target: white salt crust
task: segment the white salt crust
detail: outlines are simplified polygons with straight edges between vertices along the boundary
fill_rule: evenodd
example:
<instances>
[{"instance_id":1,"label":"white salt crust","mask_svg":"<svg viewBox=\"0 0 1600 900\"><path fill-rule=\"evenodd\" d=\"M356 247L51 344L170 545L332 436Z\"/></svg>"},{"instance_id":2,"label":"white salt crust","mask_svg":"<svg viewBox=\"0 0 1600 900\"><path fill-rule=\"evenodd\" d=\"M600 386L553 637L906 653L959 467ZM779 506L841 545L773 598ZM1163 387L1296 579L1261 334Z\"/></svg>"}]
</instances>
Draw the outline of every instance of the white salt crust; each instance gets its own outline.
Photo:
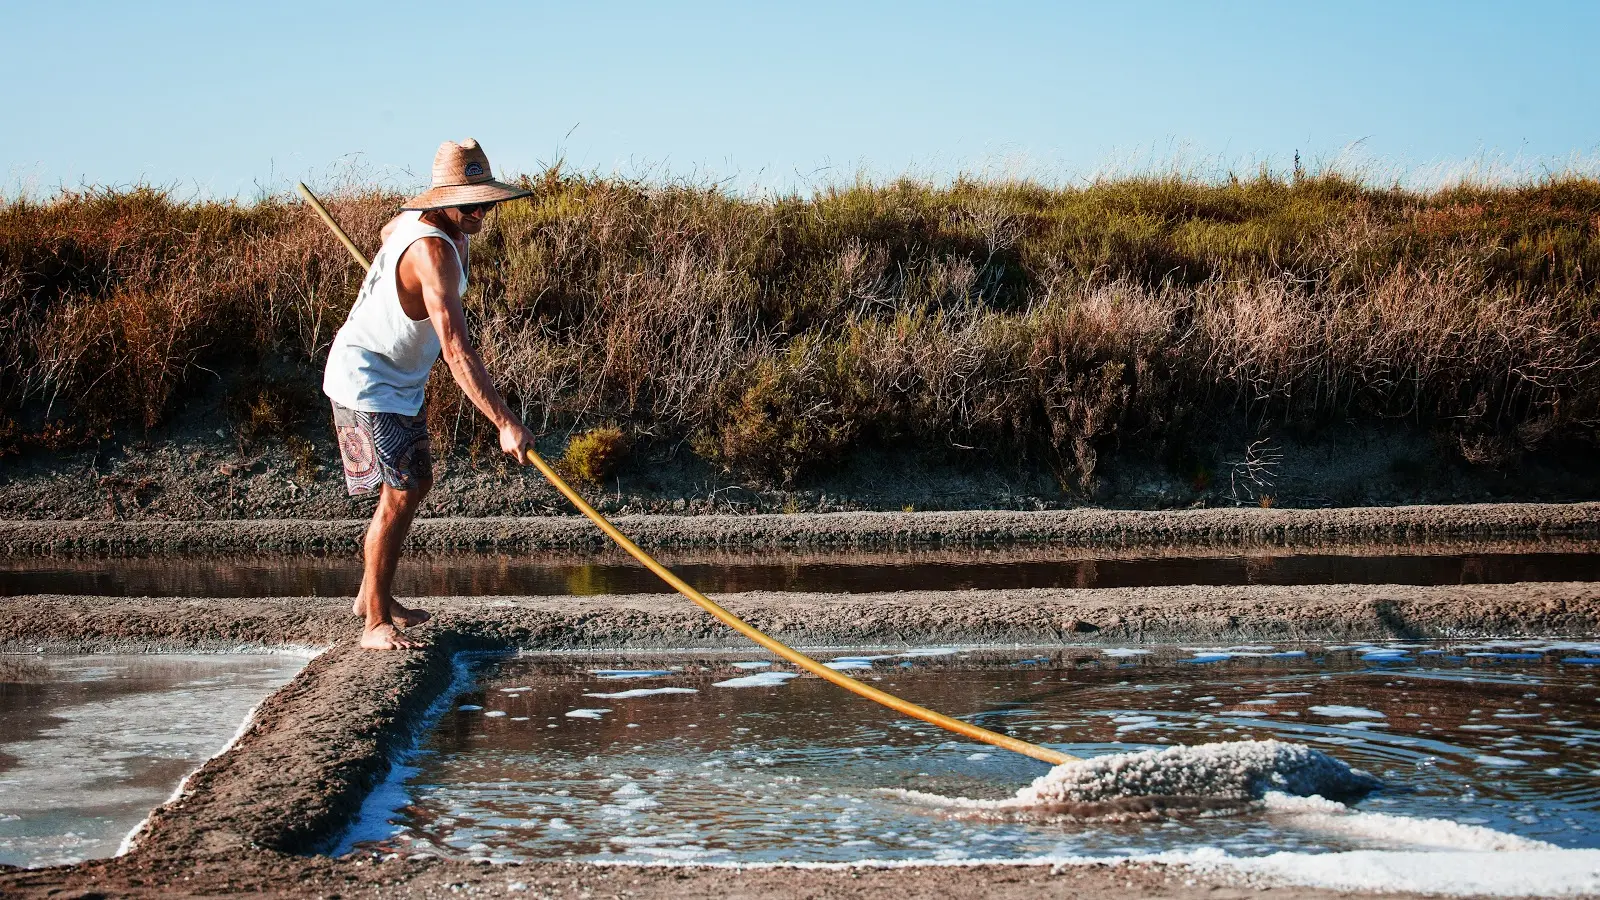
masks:
<instances>
[{"instance_id":1,"label":"white salt crust","mask_svg":"<svg viewBox=\"0 0 1600 900\"><path fill-rule=\"evenodd\" d=\"M1059 765L1018 792L1009 803L1020 805L1099 802L1124 797L1155 796L1218 797L1228 799L1260 799L1269 789L1293 795L1349 796L1363 794L1379 786L1375 778L1305 745L1268 740L1204 744L1105 756Z\"/></svg>"},{"instance_id":2,"label":"white salt crust","mask_svg":"<svg viewBox=\"0 0 1600 900\"><path fill-rule=\"evenodd\" d=\"M606 693L602 692L586 693L583 696L606 699L626 699L660 695L677 694L689 694L698 693L697 689L676 687L666 687L664 688L645 688Z\"/></svg>"},{"instance_id":3,"label":"white salt crust","mask_svg":"<svg viewBox=\"0 0 1600 900\"><path fill-rule=\"evenodd\" d=\"M1298 797L1269 791L1265 796L1265 807L1281 824L1302 830L1377 839L1410 847L1489 852L1522 852L1559 850L1556 845L1483 827L1434 818L1417 818L1354 810L1344 804L1318 797Z\"/></svg>"},{"instance_id":4,"label":"white salt crust","mask_svg":"<svg viewBox=\"0 0 1600 900\"><path fill-rule=\"evenodd\" d=\"M797 677L797 673L781 672L761 672L753 675L737 677L714 683L713 687L734 688L751 688L780 686L790 679Z\"/></svg>"},{"instance_id":5,"label":"white salt crust","mask_svg":"<svg viewBox=\"0 0 1600 900\"><path fill-rule=\"evenodd\" d=\"M1014 797L1000 800L970 800L909 791L896 793L942 806L995 810L1014 810L1053 805L1095 803L1138 797L1194 797L1257 801L1270 790L1298 796L1314 795L1344 797L1361 795L1378 787L1378 779L1306 745L1269 740L1203 744L1110 755L1060 764L1019 791Z\"/></svg>"},{"instance_id":6,"label":"white salt crust","mask_svg":"<svg viewBox=\"0 0 1600 900\"><path fill-rule=\"evenodd\" d=\"M1054 872L1077 866L1136 866L1152 864L1182 867L1199 874L1244 876L1257 886L1292 885L1350 891L1396 892L1403 891L1447 896L1576 897L1600 895L1600 850L1525 851L1513 854L1479 851L1405 851L1375 850L1326 853L1282 852L1263 857L1236 857L1217 847L1187 851L1137 855L1129 857L1045 856L1022 859L976 858L949 860L891 860L867 859L851 862L734 863L702 859L687 862L661 859L647 861L593 860L588 865L616 868L677 868L687 866L743 871L790 869L832 871L879 869L968 868L983 866L1050 867Z\"/></svg>"}]
</instances>

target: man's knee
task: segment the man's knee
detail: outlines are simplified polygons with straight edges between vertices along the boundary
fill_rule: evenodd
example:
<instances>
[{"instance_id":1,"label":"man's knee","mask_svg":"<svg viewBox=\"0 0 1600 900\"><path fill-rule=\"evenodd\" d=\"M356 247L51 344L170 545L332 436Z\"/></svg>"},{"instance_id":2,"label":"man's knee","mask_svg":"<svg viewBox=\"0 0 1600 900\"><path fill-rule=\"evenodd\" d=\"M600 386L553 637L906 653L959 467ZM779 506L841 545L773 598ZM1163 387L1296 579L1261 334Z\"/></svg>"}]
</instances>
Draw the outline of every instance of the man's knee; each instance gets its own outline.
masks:
<instances>
[{"instance_id":1,"label":"man's knee","mask_svg":"<svg viewBox=\"0 0 1600 900\"><path fill-rule=\"evenodd\" d=\"M431 475L423 476L414 475L405 490L391 489L398 503L405 507L413 509L420 505L433 486L433 479Z\"/></svg>"},{"instance_id":2,"label":"man's knee","mask_svg":"<svg viewBox=\"0 0 1600 900\"><path fill-rule=\"evenodd\" d=\"M382 505L394 512L412 512L418 507L432 486L433 481L432 477L420 478L414 477L406 489L400 489L386 483L382 489Z\"/></svg>"}]
</instances>

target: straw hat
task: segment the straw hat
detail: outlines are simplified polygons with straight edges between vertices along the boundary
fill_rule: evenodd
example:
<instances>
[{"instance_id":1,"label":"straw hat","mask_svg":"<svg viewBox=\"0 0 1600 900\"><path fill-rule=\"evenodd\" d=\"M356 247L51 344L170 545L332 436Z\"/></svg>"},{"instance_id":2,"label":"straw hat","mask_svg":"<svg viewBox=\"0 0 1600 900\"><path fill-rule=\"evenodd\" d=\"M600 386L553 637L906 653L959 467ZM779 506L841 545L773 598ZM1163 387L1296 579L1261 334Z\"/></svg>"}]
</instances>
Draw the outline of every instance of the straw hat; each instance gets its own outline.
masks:
<instances>
[{"instance_id":1,"label":"straw hat","mask_svg":"<svg viewBox=\"0 0 1600 900\"><path fill-rule=\"evenodd\" d=\"M423 211L484 203L494 203L531 195L531 192L494 180L486 154L474 139L469 138L459 143L446 141L440 145L435 157L432 170L432 187L406 202L402 209Z\"/></svg>"}]
</instances>

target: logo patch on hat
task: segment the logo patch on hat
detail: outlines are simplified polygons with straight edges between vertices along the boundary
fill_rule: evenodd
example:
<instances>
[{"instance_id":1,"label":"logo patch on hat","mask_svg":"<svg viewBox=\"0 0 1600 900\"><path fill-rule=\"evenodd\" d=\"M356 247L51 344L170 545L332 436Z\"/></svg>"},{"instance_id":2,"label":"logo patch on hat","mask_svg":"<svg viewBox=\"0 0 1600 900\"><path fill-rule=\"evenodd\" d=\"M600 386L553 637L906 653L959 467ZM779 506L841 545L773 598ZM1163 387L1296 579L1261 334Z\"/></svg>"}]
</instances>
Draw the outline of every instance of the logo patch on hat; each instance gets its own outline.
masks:
<instances>
[{"instance_id":1,"label":"logo patch on hat","mask_svg":"<svg viewBox=\"0 0 1600 900\"><path fill-rule=\"evenodd\" d=\"M464 174L469 177L473 177L482 175L484 171L482 166L476 162L471 162L465 167Z\"/></svg>"}]
</instances>

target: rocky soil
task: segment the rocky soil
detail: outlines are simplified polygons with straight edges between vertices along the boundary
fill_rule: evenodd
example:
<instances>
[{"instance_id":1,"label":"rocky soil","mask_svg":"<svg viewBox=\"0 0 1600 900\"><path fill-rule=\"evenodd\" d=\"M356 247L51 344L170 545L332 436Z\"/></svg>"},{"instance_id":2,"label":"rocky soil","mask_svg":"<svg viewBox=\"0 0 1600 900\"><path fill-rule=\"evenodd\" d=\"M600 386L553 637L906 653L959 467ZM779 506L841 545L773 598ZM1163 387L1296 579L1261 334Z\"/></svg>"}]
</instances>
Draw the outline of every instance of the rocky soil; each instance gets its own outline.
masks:
<instances>
[{"instance_id":1,"label":"rocky soil","mask_svg":"<svg viewBox=\"0 0 1600 900\"><path fill-rule=\"evenodd\" d=\"M1145 459L1133 448L1105 452L1091 491L1064 486L1051 471L1025 462L997 460L980 448L953 456L950 447L935 453L863 451L825 473L786 487L710 466L683 443L638 448L606 483L585 486L585 494L603 513L684 515L907 510L1173 509L1216 507L1306 508L1539 501L1558 502L1600 500L1600 471L1591 448L1518 456L1492 466L1467 464L1458 448L1399 425L1390 427L1331 429L1300 441L1286 436L1258 442L1221 438L1180 462ZM107 440L92 448L0 456L0 519L90 519L97 520L338 519L370 516L371 501L347 498L330 426L308 424L292 439L241 445L220 409L187 413L182 423L138 439ZM559 516L570 509L536 472L494 455L455 452L436 461L436 487L421 511L423 517ZM561 458L568 435L557 433L541 439L538 451L550 461Z\"/></svg>"}]
</instances>

